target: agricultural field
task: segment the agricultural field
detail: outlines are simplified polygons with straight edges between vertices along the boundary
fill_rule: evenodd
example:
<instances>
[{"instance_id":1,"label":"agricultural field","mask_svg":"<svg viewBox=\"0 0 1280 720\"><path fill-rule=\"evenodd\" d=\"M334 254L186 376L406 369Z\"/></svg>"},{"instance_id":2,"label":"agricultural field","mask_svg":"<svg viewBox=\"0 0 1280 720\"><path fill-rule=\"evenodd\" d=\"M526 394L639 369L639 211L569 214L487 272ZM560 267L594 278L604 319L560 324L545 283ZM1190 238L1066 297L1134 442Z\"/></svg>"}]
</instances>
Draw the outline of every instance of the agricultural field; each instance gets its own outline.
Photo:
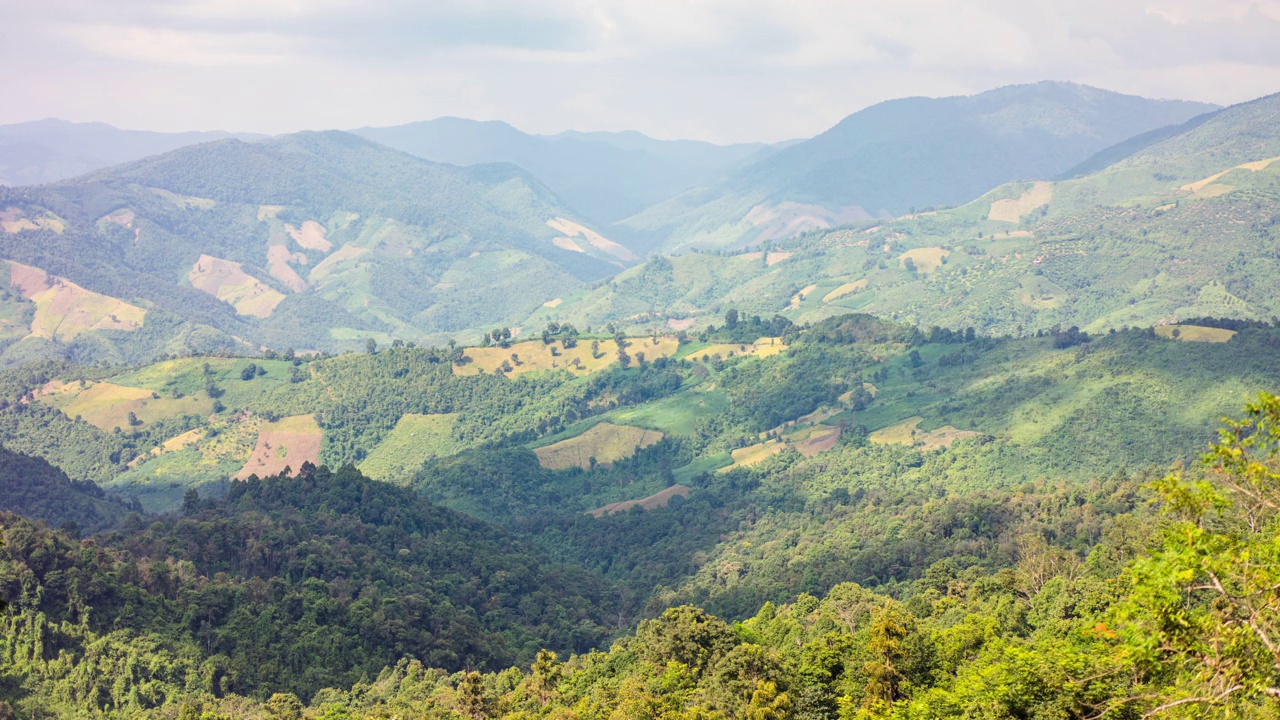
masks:
<instances>
[{"instance_id":1,"label":"agricultural field","mask_svg":"<svg viewBox=\"0 0 1280 720\"><path fill-rule=\"evenodd\" d=\"M593 355L592 340L580 340L573 348L564 348L559 341L548 344L535 340L513 343L507 348L496 346L466 348L465 355L470 361L455 367L454 372L459 375L474 375L483 372L492 374L502 369L505 363L510 369L503 373L513 376L536 371L563 370L579 376L596 372L618 362L616 341L610 339L598 341L598 348ZM634 364L642 353L646 361L676 355L681 346L676 338L667 336L629 338L626 350Z\"/></svg>"},{"instance_id":2,"label":"agricultural field","mask_svg":"<svg viewBox=\"0 0 1280 720\"><path fill-rule=\"evenodd\" d=\"M592 426L579 435L533 449L541 466L548 469L559 470L574 467L589 469L598 465L609 465L618 460L632 456L637 451L661 441L664 436L661 432L634 427L613 424L608 422L601 422Z\"/></svg>"},{"instance_id":3,"label":"agricultural field","mask_svg":"<svg viewBox=\"0 0 1280 720\"><path fill-rule=\"evenodd\" d=\"M34 337L71 341L85 331L114 330L133 331L142 327L146 314L144 309L118 299L90 291L61 277L50 275L39 269L8 260L10 286L35 305L30 334Z\"/></svg>"},{"instance_id":4,"label":"agricultural field","mask_svg":"<svg viewBox=\"0 0 1280 720\"><path fill-rule=\"evenodd\" d=\"M233 306L239 315L262 318L269 317L285 296L245 272L241 264L202 254L188 274L187 279L193 287Z\"/></svg>"},{"instance_id":5,"label":"agricultural field","mask_svg":"<svg viewBox=\"0 0 1280 720\"><path fill-rule=\"evenodd\" d=\"M207 415L211 413L213 401L206 395L186 395L180 398L162 396L152 390L107 382L63 383L54 381L41 390L35 401L55 406L70 418L80 418L101 430L128 429L147 426L158 421L186 415Z\"/></svg>"},{"instance_id":6,"label":"agricultural field","mask_svg":"<svg viewBox=\"0 0 1280 720\"><path fill-rule=\"evenodd\" d=\"M469 446L453 438L457 417L457 413L442 414L406 414L358 466L362 473L373 479L402 483L408 481L429 459L454 455Z\"/></svg>"},{"instance_id":7,"label":"agricultural field","mask_svg":"<svg viewBox=\"0 0 1280 720\"><path fill-rule=\"evenodd\" d=\"M734 450L730 453L733 464L719 468L719 472L727 472L734 469L749 467L759 463L787 449L788 445L783 441L776 439L771 439L763 442Z\"/></svg>"},{"instance_id":8,"label":"agricultural field","mask_svg":"<svg viewBox=\"0 0 1280 720\"><path fill-rule=\"evenodd\" d=\"M242 480L254 475L261 477L280 474L288 469L296 472L304 463L319 465L323 434L313 415L301 415L263 424L259 428L258 440L249 459L233 479Z\"/></svg>"},{"instance_id":9,"label":"agricultural field","mask_svg":"<svg viewBox=\"0 0 1280 720\"><path fill-rule=\"evenodd\" d=\"M596 518L628 511L635 507L639 507L645 510L651 510L668 506L673 497L687 497L691 491L691 487L681 484L677 484L647 497L636 500L624 501L609 504L588 512Z\"/></svg>"},{"instance_id":10,"label":"agricultural field","mask_svg":"<svg viewBox=\"0 0 1280 720\"><path fill-rule=\"evenodd\" d=\"M1155 333L1162 338L1179 340L1183 342L1201 342L1222 343L1229 342L1236 332L1231 330L1182 324L1175 325L1163 325L1155 327Z\"/></svg>"}]
</instances>

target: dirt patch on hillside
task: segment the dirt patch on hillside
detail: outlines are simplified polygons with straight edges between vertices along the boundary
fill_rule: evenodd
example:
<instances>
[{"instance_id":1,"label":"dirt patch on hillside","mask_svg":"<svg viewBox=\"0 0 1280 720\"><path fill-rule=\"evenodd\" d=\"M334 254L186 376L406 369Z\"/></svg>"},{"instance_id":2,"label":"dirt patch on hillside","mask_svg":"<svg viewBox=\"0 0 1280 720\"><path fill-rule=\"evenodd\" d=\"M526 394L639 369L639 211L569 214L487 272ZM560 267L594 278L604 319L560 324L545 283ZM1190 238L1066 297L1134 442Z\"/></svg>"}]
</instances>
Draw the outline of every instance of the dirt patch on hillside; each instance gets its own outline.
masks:
<instances>
[{"instance_id":1,"label":"dirt patch on hillside","mask_svg":"<svg viewBox=\"0 0 1280 720\"><path fill-rule=\"evenodd\" d=\"M627 511L634 507L640 507L645 510L650 510L667 506L673 497L687 497L691 490L688 486L677 484L645 498L614 503L593 510L588 513L594 517L601 517Z\"/></svg>"},{"instance_id":2,"label":"dirt patch on hillside","mask_svg":"<svg viewBox=\"0 0 1280 720\"><path fill-rule=\"evenodd\" d=\"M572 239L567 237L557 237L552 240L553 245L561 249L578 253L585 253L585 250Z\"/></svg>"},{"instance_id":3,"label":"dirt patch on hillside","mask_svg":"<svg viewBox=\"0 0 1280 720\"><path fill-rule=\"evenodd\" d=\"M809 231L826 229L839 225L856 222L860 222L873 218L862 206L846 206L834 211L820 205L808 204L786 201L773 206L759 205L752 208L743 219L759 230L754 240L762 241L783 237L787 237Z\"/></svg>"},{"instance_id":4,"label":"dirt patch on hillside","mask_svg":"<svg viewBox=\"0 0 1280 720\"><path fill-rule=\"evenodd\" d=\"M306 255L301 253L291 253L285 245L270 245L267 254L268 270L271 276L281 281L295 292L304 292L308 286L305 280L290 266L291 261L304 265L307 260Z\"/></svg>"},{"instance_id":5,"label":"dirt patch on hillside","mask_svg":"<svg viewBox=\"0 0 1280 720\"><path fill-rule=\"evenodd\" d=\"M573 348L564 348L559 341L547 345L538 339L511 344L507 349L497 346L467 348L464 356L469 359L463 365L454 365L454 374L471 375L501 371L505 363L509 370L503 371L506 375L513 376L529 372L551 370L565 370L575 375L588 374L618 362L616 342L610 339L599 341L598 351L593 355L591 341L580 340ZM675 337L659 336L656 345L651 337L629 338L626 350L633 365L637 362L642 352L647 362L674 355L680 347Z\"/></svg>"},{"instance_id":6,"label":"dirt patch on hillside","mask_svg":"<svg viewBox=\"0 0 1280 720\"><path fill-rule=\"evenodd\" d=\"M798 432L789 438L796 450L806 457L812 457L836 447L841 435L841 428L837 426L815 425Z\"/></svg>"},{"instance_id":7,"label":"dirt patch on hillside","mask_svg":"<svg viewBox=\"0 0 1280 720\"><path fill-rule=\"evenodd\" d=\"M285 296L244 272L240 264L206 255L201 255L188 274L188 280L193 287L232 305L241 316L268 317Z\"/></svg>"},{"instance_id":8,"label":"dirt patch on hillside","mask_svg":"<svg viewBox=\"0 0 1280 720\"><path fill-rule=\"evenodd\" d=\"M316 250L327 253L333 248L332 244L325 236L326 230L321 224L313 220L304 221L299 229L289 224L285 224L284 228L298 245L309 250Z\"/></svg>"},{"instance_id":9,"label":"dirt patch on hillside","mask_svg":"<svg viewBox=\"0 0 1280 720\"><path fill-rule=\"evenodd\" d=\"M1036 182L1032 188L1016 199L1006 199L992 202L988 216L990 220L1007 222L1016 224L1021 222L1023 216L1048 204L1052 198L1053 192L1053 185L1048 182Z\"/></svg>"},{"instance_id":10,"label":"dirt patch on hillside","mask_svg":"<svg viewBox=\"0 0 1280 720\"><path fill-rule=\"evenodd\" d=\"M0 228L10 234L16 234L23 231L32 230L48 229L60 234L65 230L66 225L64 221L51 213L44 213L38 216L30 217L19 208L11 206L0 214Z\"/></svg>"},{"instance_id":11,"label":"dirt patch on hillside","mask_svg":"<svg viewBox=\"0 0 1280 720\"><path fill-rule=\"evenodd\" d=\"M605 238L589 228L562 217L558 217L547 221L547 225L556 230L563 233L571 239L581 237L598 250L624 261L631 261L639 259L633 252L621 245Z\"/></svg>"},{"instance_id":12,"label":"dirt patch on hillside","mask_svg":"<svg viewBox=\"0 0 1280 720\"><path fill-rule=\"evenodd\" d=\"M318 466L323 434L313 415L288 417L276 422L263 425L259 431L257 443L248 461L234 479L243 480L252 475L263 477L280 474L287 468L295 473L306 462Z\"/></svg>"}]
</instances>

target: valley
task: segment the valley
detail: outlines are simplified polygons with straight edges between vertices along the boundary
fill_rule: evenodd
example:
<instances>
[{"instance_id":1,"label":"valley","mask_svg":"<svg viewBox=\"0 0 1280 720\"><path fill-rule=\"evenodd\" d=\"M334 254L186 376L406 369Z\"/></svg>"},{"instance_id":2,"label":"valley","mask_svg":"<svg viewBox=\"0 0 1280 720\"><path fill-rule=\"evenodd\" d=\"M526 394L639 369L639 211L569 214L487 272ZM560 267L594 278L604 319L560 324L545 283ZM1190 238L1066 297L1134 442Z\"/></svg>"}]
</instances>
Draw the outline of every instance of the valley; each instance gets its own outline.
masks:
<instances>
[{"instance_id":1,"label":"valley","mask_svg":"<svg viewBox=\"0 0 1280 720\"><path fill-rule=\"evenodd\" d=\"M504 123L455 119L279 135L143 133L52 120L0 127L0 187L0 720L59 718L186 720L470 719L833 720L996 718L1270 717L1275 714L1280 407L1280 95L1229 106L1149 99L1050 81L949 98L908 98L871 105L810 139L721 145L619 132L526 133Z\"/></svg>"}]
</instances>

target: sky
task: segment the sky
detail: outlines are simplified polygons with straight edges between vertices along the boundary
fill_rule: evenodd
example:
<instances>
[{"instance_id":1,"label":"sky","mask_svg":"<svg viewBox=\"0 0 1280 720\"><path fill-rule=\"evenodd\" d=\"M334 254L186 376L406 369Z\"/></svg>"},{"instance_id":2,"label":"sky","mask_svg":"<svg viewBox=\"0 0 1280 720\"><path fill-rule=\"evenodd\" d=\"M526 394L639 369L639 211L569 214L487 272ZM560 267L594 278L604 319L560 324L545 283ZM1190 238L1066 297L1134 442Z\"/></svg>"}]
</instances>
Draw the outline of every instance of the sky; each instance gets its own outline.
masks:
<instances>
[{"instance_id":1,"label":"sky","mask_svg":"<svg viewBox=\"0 0 1280 720\"><path fill-rule=\"evenodd\" d=\"M4 79L0 124L50 117L161 131L216 129L276 133L300 130L392 125L444 116L504 120L527 132L552 133L564 130L637 130L663 139L692 138L716 142L771 141L812 136L867 105L904 96L969 94L1004 85L1042 80L1067 80L1133 94L1231 104L1280 91L1280 0L77 0L0 0L0 64Z\"/></svg>"}]
</instances>

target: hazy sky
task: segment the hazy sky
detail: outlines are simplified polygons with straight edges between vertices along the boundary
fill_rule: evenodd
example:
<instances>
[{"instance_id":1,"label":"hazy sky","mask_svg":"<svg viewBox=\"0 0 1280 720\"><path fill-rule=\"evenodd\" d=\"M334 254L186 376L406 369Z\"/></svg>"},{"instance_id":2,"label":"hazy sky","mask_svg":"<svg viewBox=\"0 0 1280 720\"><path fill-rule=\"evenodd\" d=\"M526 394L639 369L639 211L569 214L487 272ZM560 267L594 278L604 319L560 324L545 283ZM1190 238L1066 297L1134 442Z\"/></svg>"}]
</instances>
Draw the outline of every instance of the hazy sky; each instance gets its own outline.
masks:
<instances>
[{"instance_id":1,"label":"hazy sky","mask_svg":"<svg viewBox=\"0 0 1280 720\"><path fill-rule=\"evenodd\" d=\"M1230 103L1280 91L1280 0L425 0L0 0L0 66L5 72L0 124L52 116L154 130L219 129L269 132L395 124L445 115L504 120L531 132L634 129L662 138L689 137L719 141L772 140L812 135L868 104L901 96L966 94L1006 84L1048 79L1069 80L1142 95Z\"/></svg>"}]
</instances>

